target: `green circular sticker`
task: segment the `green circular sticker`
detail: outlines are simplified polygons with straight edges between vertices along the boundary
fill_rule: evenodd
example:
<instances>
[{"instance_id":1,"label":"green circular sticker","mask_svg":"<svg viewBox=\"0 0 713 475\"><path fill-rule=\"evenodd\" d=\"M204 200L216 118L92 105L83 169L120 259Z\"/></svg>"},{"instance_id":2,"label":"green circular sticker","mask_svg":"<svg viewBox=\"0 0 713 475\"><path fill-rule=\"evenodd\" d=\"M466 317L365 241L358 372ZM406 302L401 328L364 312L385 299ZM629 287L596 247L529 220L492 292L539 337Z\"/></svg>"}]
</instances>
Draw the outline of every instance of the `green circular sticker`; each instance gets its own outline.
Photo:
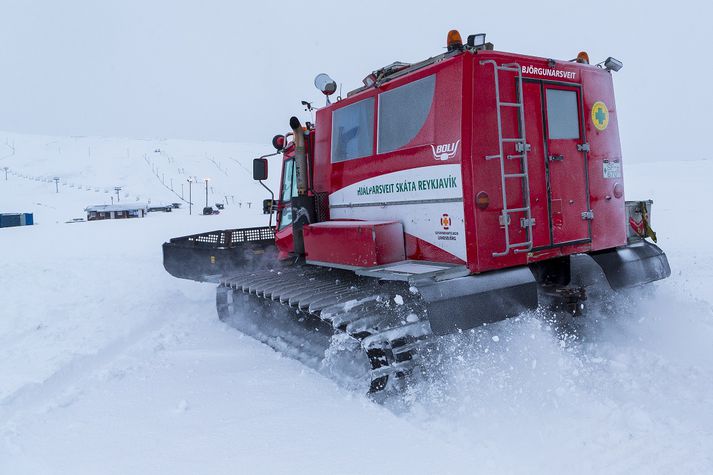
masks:
<instances>
[{"instance_id":1,"label":"green circular sticker","mask_svg":"<svg viewBox=\"0 0 713 475\"><path fill-rule=\"evenodd\" d=\"M605 104L600 101L596 101L592 107L591 114L592 121L596 129L602 131L606 129L608 125L609 117L609 112Z\"/></svg>"}]
</instances>

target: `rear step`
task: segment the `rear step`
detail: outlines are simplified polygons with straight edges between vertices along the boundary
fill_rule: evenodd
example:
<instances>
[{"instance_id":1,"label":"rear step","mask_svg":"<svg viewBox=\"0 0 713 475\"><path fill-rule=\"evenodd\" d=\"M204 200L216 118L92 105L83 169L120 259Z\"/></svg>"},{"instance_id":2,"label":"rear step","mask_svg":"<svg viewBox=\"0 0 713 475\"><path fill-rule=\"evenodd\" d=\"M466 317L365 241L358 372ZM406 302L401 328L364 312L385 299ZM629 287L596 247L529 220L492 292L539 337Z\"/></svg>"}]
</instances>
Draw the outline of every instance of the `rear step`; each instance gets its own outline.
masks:
<instances>
[{"instance_id":1,"label":"rear step","mask_svg":"<svg viewBox=\"0 0 713 475\"><path fill-rule=\"evenodd\" d=\"M204 282L218 282L222 276L238 271L255 268L266 262L274 262L276 254L274 228L270 227L246 228L214 231L174 238L163 244L163 263L166 270L175 277Z\"/></svg>"}]
</instances>

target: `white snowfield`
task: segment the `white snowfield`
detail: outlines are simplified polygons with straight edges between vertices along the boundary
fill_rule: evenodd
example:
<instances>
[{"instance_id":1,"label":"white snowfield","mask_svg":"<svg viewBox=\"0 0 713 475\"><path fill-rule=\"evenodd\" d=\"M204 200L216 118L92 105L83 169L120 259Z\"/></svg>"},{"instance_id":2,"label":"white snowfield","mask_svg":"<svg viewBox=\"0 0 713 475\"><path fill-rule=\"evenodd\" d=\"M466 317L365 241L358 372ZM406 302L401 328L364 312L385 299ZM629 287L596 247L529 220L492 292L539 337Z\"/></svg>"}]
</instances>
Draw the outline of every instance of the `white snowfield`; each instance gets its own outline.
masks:
<instances>
[{"instance_id":1,"label":"white snowfield","mask_svg":"<svg viewBox=\"0 0 713 475\"><path fill-rule=\"evenodd\" d=\"M172 278L162 267L161 244L171 237L216 229L266 224L260 208L267 193L250 179L251 159L270 147L176 141L36 137L0 133L0 212L34 212L35 226L0 229L0 474L185 474L530 473L656 474L713 473L713 251L708 243L713 229L707 210L713 199L713 161L667 162L626 166L626 197L654 199L653 226L670 261L673 275L668 280L616 296L614 308L588 315L577 335L554 331L543 314L531 314L443 340L443 352L431 369L430 382L416 383L403 398L378 405L221 323L216 317L214 286ZM109 203L119 185L121 201L180 202L165 184L173 180L174 191L190 176L209 177L209 203L229 200L220 216L199 216L205 201L204 182L193 186L194 214L189 216L187 208L127 220L69 223L89 205ZM271 162L272 187L279 174L279 159ZM54 175L62 178L56 194Z\"/></svg>"}]
</instances>

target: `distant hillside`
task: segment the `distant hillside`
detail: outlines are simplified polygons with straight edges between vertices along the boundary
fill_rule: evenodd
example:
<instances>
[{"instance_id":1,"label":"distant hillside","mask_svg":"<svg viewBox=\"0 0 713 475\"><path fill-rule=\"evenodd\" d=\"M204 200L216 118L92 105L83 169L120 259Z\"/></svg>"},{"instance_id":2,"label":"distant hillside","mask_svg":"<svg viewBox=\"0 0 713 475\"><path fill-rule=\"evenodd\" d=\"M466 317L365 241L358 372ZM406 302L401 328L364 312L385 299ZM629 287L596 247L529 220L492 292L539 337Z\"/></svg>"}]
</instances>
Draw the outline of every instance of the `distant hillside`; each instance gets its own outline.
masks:
<instances>
[{"instance_id":1,"label":"distant hillside","mask_svg":"<svg viewBox=\"0 0 713 475\"><path fill-rule=\"evenodd\" d=\"M124 201L159 203L189 202L189 178L193 180L192 193L194 205L202 208L205 203L205 178L208 178L208 204L220 202L238 206L241 202L260 201L268 194L260 185L252 180L252 159L263 154L272 152L270 145L243 144L176 140L143 140L116 138L39 136L0 132L0 182L5 182L5 166L9 180L15 181L15 186L29 187L33 193L21 193L25 198L7 196L0 205L0 211L28 211L48 215L60 220L81 215L84 206L95 204L107 204L117 199L116 187L120 187L118 199ZM271 162L269 185L276 191L279 181L280 157L274 157ZM56 194L55 177L59 178L59 194ZM32 202L27 203L27 196L32 196Z\"/></svg>"}]
</instances>

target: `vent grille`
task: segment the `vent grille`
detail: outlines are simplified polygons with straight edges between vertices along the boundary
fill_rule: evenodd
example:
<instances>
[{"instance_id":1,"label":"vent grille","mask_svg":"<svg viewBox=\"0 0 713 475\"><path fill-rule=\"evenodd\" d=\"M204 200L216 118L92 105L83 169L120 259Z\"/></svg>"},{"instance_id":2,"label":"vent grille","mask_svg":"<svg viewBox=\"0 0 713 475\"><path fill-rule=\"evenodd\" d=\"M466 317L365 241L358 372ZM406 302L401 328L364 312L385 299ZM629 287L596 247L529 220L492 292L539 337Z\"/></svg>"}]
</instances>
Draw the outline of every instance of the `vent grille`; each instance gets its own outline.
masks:
<instances>
[{"instance_id":1,"label":"vent grille","mask_svg":"<svg viewBox=\"0 0 713 475\"><path fill-rule=\"evenodd\" d=\"M227 230L214 231L171 239L171 243L179 243L190 244L197 247L211 247L222 248L231 247L239 243L262 241L275 241L274 227L264 227L246 228Z\"/></svg>"}]
</instances>

